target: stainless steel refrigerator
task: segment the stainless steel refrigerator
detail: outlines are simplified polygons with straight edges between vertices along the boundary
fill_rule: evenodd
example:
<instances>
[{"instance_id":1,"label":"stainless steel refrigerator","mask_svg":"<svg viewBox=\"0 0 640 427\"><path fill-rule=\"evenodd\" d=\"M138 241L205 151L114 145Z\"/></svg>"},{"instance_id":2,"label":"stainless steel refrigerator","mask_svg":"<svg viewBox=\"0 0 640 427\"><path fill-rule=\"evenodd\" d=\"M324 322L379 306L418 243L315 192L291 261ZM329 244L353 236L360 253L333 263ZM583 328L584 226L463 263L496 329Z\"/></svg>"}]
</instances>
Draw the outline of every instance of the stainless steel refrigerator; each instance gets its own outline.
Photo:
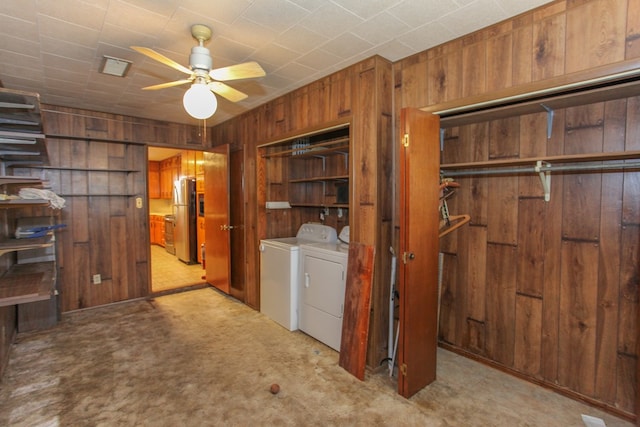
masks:
<instances>
[{"instance_id":1,"label":"stainless steel refrigerator","mask_svg":"<svg viewBox=\"0 0 640 427\"><path fill-rule=\"evenodd\" d=\"M182 178L174 182L173 201L173 213L175 217L174 237L175 255L182 261L189 264L197 263L197 241L196 218L196 183L195 179L189 178Z\"/></svg>"}]
</instances>

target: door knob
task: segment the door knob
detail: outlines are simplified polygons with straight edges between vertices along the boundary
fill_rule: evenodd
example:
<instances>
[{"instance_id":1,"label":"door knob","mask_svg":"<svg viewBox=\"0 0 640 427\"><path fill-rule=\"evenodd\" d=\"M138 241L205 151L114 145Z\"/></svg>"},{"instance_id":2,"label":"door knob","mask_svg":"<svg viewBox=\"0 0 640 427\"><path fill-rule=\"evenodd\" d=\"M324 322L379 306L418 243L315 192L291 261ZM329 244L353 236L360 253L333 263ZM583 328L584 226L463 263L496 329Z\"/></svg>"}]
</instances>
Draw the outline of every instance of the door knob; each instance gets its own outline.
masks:
<instances>
[{"instance_id":1,"label":"door knob","mask_svg":"<svg viewBox=\"0 0 640 427\"><path fill-rule=\"evenodd\" d=\"M412 252L404 252L403 255L403 261L405 265L408 261L416 259L415 258L415 254Z\"/></svg>"}]
</instances>

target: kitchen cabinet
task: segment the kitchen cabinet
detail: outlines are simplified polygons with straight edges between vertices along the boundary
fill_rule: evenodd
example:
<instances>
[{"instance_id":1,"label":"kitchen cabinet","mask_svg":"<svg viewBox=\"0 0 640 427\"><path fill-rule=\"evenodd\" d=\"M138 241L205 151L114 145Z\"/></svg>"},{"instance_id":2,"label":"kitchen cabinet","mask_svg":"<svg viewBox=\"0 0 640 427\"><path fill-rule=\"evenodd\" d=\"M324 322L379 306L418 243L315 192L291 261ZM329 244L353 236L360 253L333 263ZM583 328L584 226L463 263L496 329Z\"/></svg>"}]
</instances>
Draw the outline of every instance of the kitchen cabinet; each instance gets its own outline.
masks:
<instances>
[{"instance_id":1,"label":"kitchen cabinet","mask_svg":"<svg viewBox=\"0 0 640 427\"><path fill-rule=\"evenodd\" d=\"M155 244L164 247L165 245L165 226L164 215L150 215L150 221L149 219L150 229L150 240L151 244Z\"/></svg>"},{"instance_id":2,"label":"kitchen cabinet","mask_svg":"<svg viewBox=\"0 0 640 427\"><path fill-rule=\"evenodd\" d=\"M171 199L173 191L173 183L178 180L181 174L181 156L177 155L166 159L160 162L160 198L167 199Z\"/></svg>"},{"instance_id":3,"label":"kitchen cabinet","mask_svg":"<svg viewBox=\"0 0 640 427\"><path fill-rule=\"evenodd\" d=\"M148 194L150 199L157 199L161 198L160 173L160 161L148 161Z\"/></svg>"}]
</instances>

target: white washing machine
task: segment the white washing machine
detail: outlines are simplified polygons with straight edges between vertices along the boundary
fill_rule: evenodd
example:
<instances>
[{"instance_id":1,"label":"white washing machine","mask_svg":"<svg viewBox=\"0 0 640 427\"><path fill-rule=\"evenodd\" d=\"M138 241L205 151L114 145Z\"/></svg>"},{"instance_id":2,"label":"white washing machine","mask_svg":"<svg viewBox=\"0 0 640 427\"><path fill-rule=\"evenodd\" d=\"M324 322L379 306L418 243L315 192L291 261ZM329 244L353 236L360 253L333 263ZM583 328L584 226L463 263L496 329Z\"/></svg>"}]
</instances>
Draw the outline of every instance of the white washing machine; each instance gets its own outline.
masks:
<instances>
[{"instance_id":1,"label":"white washing machine","mask_svg":"<svg viewBox=\"0 0 640 427\"><path fill-rule=\"evenodd\" d=\"M335 228L321 224L307 223L300 227L295 237L268 239L261 240L259 248L261 254L260 259L260 311L264 314L284 327L291 331L298 329L298 293L299 267L300 261L299 257L300 245L304 243L337 242L337 233Z\"/></svg>"},{"instance_id":2,"label":"white washing machine","mask_svg":"<svg viewBox=\"0 0 640 427\"><path fill-rule=\"evenodd\" d=\"M339 241L332 243L310 243L300 245L301 269L300 275L299 310L299 329L339 352L340 350L348 257L349 229L347 225L340 233Z\"/></svg>"}]
</instances>

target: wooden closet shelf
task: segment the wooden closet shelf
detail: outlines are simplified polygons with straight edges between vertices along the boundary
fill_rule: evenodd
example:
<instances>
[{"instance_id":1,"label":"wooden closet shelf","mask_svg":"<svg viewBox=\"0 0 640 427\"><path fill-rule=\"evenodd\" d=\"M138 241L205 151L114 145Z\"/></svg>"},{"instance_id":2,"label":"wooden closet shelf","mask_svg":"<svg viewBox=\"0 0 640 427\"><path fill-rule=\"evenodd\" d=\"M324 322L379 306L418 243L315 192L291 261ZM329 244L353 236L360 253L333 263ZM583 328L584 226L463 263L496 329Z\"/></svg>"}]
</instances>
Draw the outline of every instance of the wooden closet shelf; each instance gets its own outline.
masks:
<instances>
[{"instance_id":1,"label":"wooden closet shelf","mask_svg":"<svg viewBox=\"0 0 640 427\"><path fill-rule=\"evenodd\" d=\"M80 193L77 193L73 194L57 194L61 197L132 197L139 196L139 194L116 193L104 194L100 194Z\"/></svg>"},{"instance_id":2,"label":"wooden closet shelf","mask_svg":"<svg viewBox=\"0 0 640 427\"><path fill-rule=\"evenodd\" d=\"M55 262L41 262L38 263L14 265L7 273L0 278L0 306L7 306L32 302L46 300L50 299L55 292Z\"/></svg>"},{"instance_id":3,"label":"wooden closet shelf","mask_svg":"<svg viewBox=\"0 0 640 427\"><path fill-rule=\"evenodd\" d=\"M269 153L263 155L264 158L283 157L290 157L300 158L318 156L322 156L332 154L348 154L349 150L349 137L341 138L311 145L308 147L301 147ZM337 144L341 144L334 147Z\"/></svg>"},{"instance_id":4,"label":"wooden closet shelf","mask_svg":"<svg viewBox=\"0 0 640 427\"><path fill-rule=\"evenodd\" d=\"M86 168L70 167L44 166L40 166L39 169L56 170L68 171L91 172L115 172L128 173L141 172L141 170L135 169L129 169L107 168Z\"/></svg>"},{"instance_id":5,"label":"wooden closet shelf","mask_svg":"<svg viewBox=\"0 0 640 427\"><path fill-rule=\"evenodd\" d=\"M7 184L40 184L44 181L42 179L35 177L18 176L10 175L2 175L0 178L0 185Z\"/></svg>"},{"instance_id":6,"label":"wooden closet shelf","mask_svg":"<svg viewBox=\"0 0 640 427\"><path fill-rule=\"evenodd\" d=\"M637 159L640 159L640 151L626 151L624 152L592 153L584 154L549 156L526 158L517 158L494 160L479 162L451 163L447 164L441 164L439 169L446 170L475 169L510 166L532 165L539 161L556 164L561 163L569 163L590 162Z\"/></svg>"},{"instance_id":7,"label":"wooden closet shelf","mask_svg":"<svg viewBox=\"0 0 640 427\"><path fill-rule=\"evenodd\" d=\"M0 200L0 209L13 209L29 207L46 207L50 205L49 200L39 199L12 199L10 200Z\"/></svg>"},{"instance_id":8,"label":"wooden closet shelf","mask_svg":"<svg viewBox=\"0 0 640 427\"><path fill-rule=\"evenodd\" d=\"M53 245L54 243L52 236L46 236L46 237L27 239L11 239L3 241L0 241L0 255L5 255L3 254L16 251L36 249L48 247Z\"/></svg>"}]
</instances>

